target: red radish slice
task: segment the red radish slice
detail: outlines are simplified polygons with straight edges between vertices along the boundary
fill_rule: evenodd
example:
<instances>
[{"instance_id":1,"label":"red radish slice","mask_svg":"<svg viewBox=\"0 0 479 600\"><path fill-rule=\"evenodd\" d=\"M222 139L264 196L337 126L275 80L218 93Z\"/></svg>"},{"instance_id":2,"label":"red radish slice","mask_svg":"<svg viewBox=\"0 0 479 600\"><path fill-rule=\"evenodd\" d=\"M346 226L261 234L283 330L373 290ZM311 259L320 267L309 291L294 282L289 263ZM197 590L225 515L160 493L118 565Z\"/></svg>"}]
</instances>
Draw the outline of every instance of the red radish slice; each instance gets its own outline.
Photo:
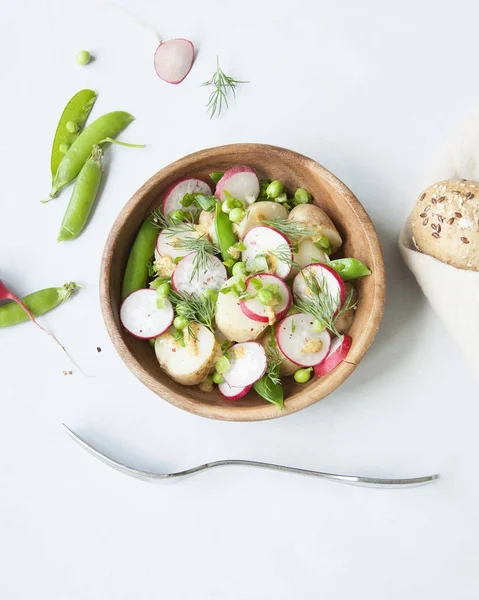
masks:
<instances>
[{"instance_id":1,"label":"red radish slice","mask_svg":"<svg viewBox=\"0 0 479 600\"><path fill-rule=\"evenodd\" d=\"M143 339L149 339L157 337L164 333L170 326L174 318L174 312L170 302L166 298L164 308L158 308L157 303L157 295L155 290L147 289L140 289L127 296L123 302L120 309L120 319L124 327L134 336Z\"/></svg>"},{"instance_id":2,"label":"red radish slice","mask_svg":"<svg viewBox=\"0 0 479 600\"><path fill-rule=\"evenodd\" d=\"M333 339L329 353L325 359L314 367L314 372L316 376L325 376L343 361L349 353L352 343L352 337L345 335Z\"/></svg>"},{"instance_id":3,"label":"red radish slice","mask_svg":"<svg viewBox=\"0 0 479 600\"><path fill-rule=\"evenodd\" d=\"M210 186L203 181L195 178L186 178L177 182L170 187L165 194L163 201L163 214L167 215L172 211L180 209L195 215L198 211L197 207L192 206L188 207L182 206L181 201L187 193L201 193L207 195L211 195L212 193Z\"/></svg>"},{"instance_id":4,"label":"red radish slice","mask_svg":"<svg viewBox=\"0 0 479 600\"><path fill-rule=\"evenodd\" d=\"M239 166L227 170L216 186L216 195L222 202L227 198L225 191L229 193L233 198L244 201L249 197L257 198L260 191L260 186L258 177L255 171L251 167L245 166Z\"/></svg>"},{"instance_id":5,"label":"red radish slice","mask_svg":"<svg viewBox=\"0 0 479 600\"><path fill-rule=\"evenodd\" d=\"M233 387L229 385L225 380L217 386L222 395L229 400L234 401L232 400L237 400L245 396L250 390L252 386L251 385L240 387Z\"/></svg>"},{"instance_id":6,"label":"red radish slice","mask_svg":"<svg viewBox=\"0 0 479 600\"><path fill-rule=\"evenodd\" d=\"M331 344L331 336L327 330L317 333L313 331L314 318L309 315L302 313L298 313L286 317L278 326L276 332L276 341L281 351L289 360L298 365L306 367L317 365L328 355Z\"/></svg>"},{"instance_id":7,"label":"red radish slice","mask_svg":"<svg viewBox=\"0 0 479 600\"><path fill-rule=\"evenodd\" d=\"M267 362L265 351L261 344L254 342L243 342L233 346L228 350L228 354L230 362L230 367L223 375L226 382L232 387L238 387L251 386L263 376L266 370Z\"/></svg>"},{"instance_id":8,"label":"red radish slice","mask_svg":"<svg viewBox=\"0 0 479 600\"><path fill-rule=\"evenodd\" d=\"M173 259L184 256L189 252L181 247L175 247L175 242L180 242L185 239L189 239L198 237L195 232L186 232L176 236L168 235L166 232L162 231L159 235L157 239L156 249L159 255L162 256L168 255Z\"/></svg>"},{"instance_id":9,"label":"red radish slice","mask_svg":"<svg viewBox=\"0 0 479 600\"><path fill-rule=\"evenodd\" d=\"M292 303L292 296L288 285L281 279L275 275L259 273L259 274L250 276L246 281L246 291L254 296L258 292L250 280L254 278L259 279L263 285L272 284L279 286L279 292L281 296L281 302L275 306L270 308L262 304L257 297L240 301L240 305L242 310L245 315L255 321L272 324L277 321L282 319L286 314Z\"/></svg>"},{"instance_id":10,"label":"red radish slice","mask_svg":"<svg viewBox=\"0 0 479 600\"><path fill-rule=\"evenodd\" d=\"M195 294L199 295L207 289L220 290L228 278L226 269L222 262L215 256L209 256L206 269L197 269L195 273L195 262L196 252L192 252L179 261L172 275L172 285L176 292L184 292L188 294Z\"/></svg>"},{"instance_id":11,"label":"red radish slice","mask_svg":"<svg viewBox=\"0 0 479 600\"><path fill-rule=\"evenodd\" d=\"M246 262L249 269L253 267L255 257L259 255L266 255L274 268L273 273L282 279L286 279L291 271L291 262L293 258L293 252L288 238L278 231L272 228L264 226L257 226L248 231L243 240L247 250L242 252L242 261ZM274 256L274 252L279 253L287 258L287 262Z\"/></svg>"},{"instance_id":12,"label":"red radish slice","mask_svg":"<svg viewBox=\"0 0 479 600\"><path fill-rule=\"evenodd\" d=\"M339 275L330 267L324 264L316 263L305 267L296 277L293 282L293 294L301 298L308 298L311 294L308 286L303 275L304 273L308 278L314 276L322 290L326 290L331 299L332 304L338 310L345 302L347 295L345 284Z\"/></svg>"},{"instance_id":13,"label":"red radish slice","mask_svg":"<svg viewBox=\"0 0 479 600\"><path fill-rule=\"evenodd\" d=\"M191 69L194 59L194 46L192 42L182 38L163 41L160 43L155 52L154 59L154 64L157 75L163 80L172 84L177 84L184 80Z\"/></svg>"}]
</instances>

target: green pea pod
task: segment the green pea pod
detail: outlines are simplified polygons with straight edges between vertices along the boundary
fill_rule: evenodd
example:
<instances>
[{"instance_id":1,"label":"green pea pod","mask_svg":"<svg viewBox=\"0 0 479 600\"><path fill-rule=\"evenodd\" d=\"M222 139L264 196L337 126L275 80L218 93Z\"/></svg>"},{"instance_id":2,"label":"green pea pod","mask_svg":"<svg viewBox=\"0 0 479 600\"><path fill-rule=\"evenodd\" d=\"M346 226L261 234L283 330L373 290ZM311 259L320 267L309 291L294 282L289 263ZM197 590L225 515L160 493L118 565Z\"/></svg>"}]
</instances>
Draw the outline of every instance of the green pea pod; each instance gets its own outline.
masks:
<instances>
[{"instance_id":1,"label":"green pea pod","mask_svg":"<svg viewBox=\"0 0 479 600\"><path fill-rule=\"evenodd\" d=\"M284 405L284 401L283 390L281 384L275 383L266 375L259 380L254 384L254 388L257 393L263 398L269 402L278 406L281 410Z\"/></svg>"},{"instance_id":2,"label":"green pea pod","mask_svg":"<svg viewBox=\"0 0 479 600\"><path fill-rule=\"evenodd\" d=\"M219 202L216 206L215 223L215 228L219 247L224 261L231 259L231 256L228 252L229 248L239 241L233 229L233 225L229 218L229 215L225 213L221 210L221 205Z\"/></svg>"},{"instance_id":3,"label":"green pea pod","mask_svg":"<svg viewBox=\"0 0 479 600\"><path fill-rule=\"evenodd\" d=\"M48 312L69 298L77 286L75 282L70 282L59 288L48 288L37 291L22 298L22 300L34 317L40 316ZM30 318L21 306L14 302L0 306L0 328L12 326L29 320Z\"/></svg>"},{"instance_id":4,"label":"green pea pod","mask_svg":"<svg viewBox=\"0 0 479 600\"><path fill-rule=\"evenodd\" d=\"M142 225L133 244L126 267L122 287L122 300L131 293L139 289L145 288L149 274L148 264L153 260L155 247L159 231L158 226L153 223L150 216Z\"/></svg>"},{"instance_id":5,"label":"green pea pod","mask_svg":"<svg viewBox=\"0 0 479 600\"><path fill-rule=\"evenodd\" d=\"M92 151L93 147L108 138L115 138L134 118L131 114L121 111L115 111L103 115L92 123L77 137L64 156L59 165L53 183L50 198L55 197L59 190L72 181L79 173Z\"/></svg>"},{"instance_id":6,"label":"green pea pod","mask_svg":"<svg viewBox=\"0 0 479 600\"><path fill-rule=\"evenodd\" d=\"M80 91L71 98L64 109L58 124L53 142L51 156L51 163L52 185L59 165L65 154L60 148L64 146L69 148L79 135L88 117L97 98L97 94L88 88ZM75 133L68 130L67 124L73 122L78 128Z\"/></svg>"},{"instance_id":7,"label":"green pea pod","mask_svg":"<svg viewBox=\"0 0 479 600\"><path fill-rule=\"evenodd\" d=\"M345 281L347 281L371 274L371 272L360 260L353 258L345 258L341 259L333 260L328 263L341 277Z\"/></svg>"},{"instance_id":8,"label":"green pea pod","mask_svg":"<svg viewBox=\"0 0 479 600\"><path fill-rule=\"evenodd\" d=\"M69 203L63 219L57 241L65 241L75 239L83 230L90 214L96 198L100 184L102 175L102 161L101 163L102 149L98 146L94 146L92 153L83 166L75 183Z\"/></svg>"}]
</instances>

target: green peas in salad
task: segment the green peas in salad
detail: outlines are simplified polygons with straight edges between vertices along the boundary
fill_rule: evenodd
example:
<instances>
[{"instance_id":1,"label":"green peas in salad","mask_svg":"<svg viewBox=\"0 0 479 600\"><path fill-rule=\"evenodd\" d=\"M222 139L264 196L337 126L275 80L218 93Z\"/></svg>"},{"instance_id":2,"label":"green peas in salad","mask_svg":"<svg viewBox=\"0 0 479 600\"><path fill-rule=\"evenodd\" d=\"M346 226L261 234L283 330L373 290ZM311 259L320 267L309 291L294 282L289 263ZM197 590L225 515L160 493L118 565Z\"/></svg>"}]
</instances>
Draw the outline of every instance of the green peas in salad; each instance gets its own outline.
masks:
<instances>
[{"instance_id":1,"label":"green peas in salad","mask_svg":"<svg viewBox=\"0 0 479 600\"><path fill-rule=\"evenodd\" d=\"M212 379L215 384L219 384L224 382L225 381L223 375L217 372L216 372L212 375Z\"/></svg>"},{"instance_id":2,"label":"green peas in salad","mask_svg":"<svg viewBox=\"0 0 479 600\"><path fill-rule=\"evenodd\" d=\"M280 181L276 180L274 181L273 181L267 186L266 190L266 194L269 199L275 199L283 193L284 189L284 185Z\"/></svg>"},{"instance_id":3,"label":"green peas in salad","mask_svg":"<svg viewBox=\"0 0 479 600\"><path fill-rule=\"evenodd\" d=\"M239 223L244 217L246 213L246 211L240 208L235 208L230 211L229 216L230 221L234 223Z\"/></svg>"},{"instance_id":4,"label":"green peas in salad","mask_svg":"<svg viewBox=\"0 0 479 600\"><path fill-rule=\"evenodd\" d=\"M294 374L294 378L297 383L307 383L311 378L312 369L311 367L309 368L305 368L297 370Z\"/></svg>"}]
</instances>

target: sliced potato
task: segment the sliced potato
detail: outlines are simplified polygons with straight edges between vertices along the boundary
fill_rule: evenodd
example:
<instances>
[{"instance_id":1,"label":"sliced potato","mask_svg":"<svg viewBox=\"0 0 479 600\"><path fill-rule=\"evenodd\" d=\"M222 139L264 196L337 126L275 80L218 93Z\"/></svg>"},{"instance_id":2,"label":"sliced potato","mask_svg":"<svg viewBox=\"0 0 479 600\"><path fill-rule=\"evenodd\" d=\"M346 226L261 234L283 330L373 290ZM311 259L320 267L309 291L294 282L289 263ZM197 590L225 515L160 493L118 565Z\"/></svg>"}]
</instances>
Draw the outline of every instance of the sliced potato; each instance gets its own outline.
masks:
<instances>
[{"instance_id":1,"label":"sliced potato","mask_svg":"<svg viewBox=\"0 0 479 600\"><path fill-rule=\"evenodd\" d=\"M301 367L295 364L288 359L284 355L278 347L278 351L283 358L284 359L280 367L280 377L293 375ZM271 337L270 329L264 333L264 334L259 341L265 350Z\"/></svg>"},{"instance_id":2,"label":"sliced potato","mask_svg":"<svg viewBox=\"0 0 479 600\"><path fill-rule=\"evenodd\" d=\"M341 313L335 321L336 328L340 334L346 333L350 328L354 320L356 309L352 308L342 313ZM346 282L345 284L346 290L347 295L353 287L350 283ZM352 298L353 303L356 302L358 295L355 287Z\"/></svg>"},{"instance_id":3,"label":"sliced potato","mask_svg":"<svg viewBox=\"0 0 479 600\"><path fill-rule=\"evenodd\" d=\"M307 226L318 230L321 234L326 236L331 244L332 252L335 252L342 244L342 240L334 224L327 214L322 209L315 205L311 204L300 204L292 209L289 215L288 220L298 221L303 223Z\"/></svg>"},{"instance_id":4,"label":"sliced potato","mask_svg":"<svg viewBox=\"0 0 479 600\"><path fill-rule=\"evenodd\" d=\"M286 220L288 217L288 211L281 204L270 201L261 201L253 204L247 209L247 213L244 219L240 222L236 228L236 232L239 238L243 239L247 232L252 228L262 224L266 220L282 219Z\"/></svg>"},{"instance_id":5,"label":"sliced potato","mask_svg":"<svg viewBox=\"0 0 479 600\"><path fill-rule=\"evenodd\" d=\"M304 239L298 246L298 251L294 255L294 261L301 269L313 263L321 263L328 264L328 257L322 250L318 249L312 241L308 239ZM288 278L291 279L297 275L298 271L294 266Z\"/></svg>"},{"instance_id":6,"label":"sliced potato","mask_svg":"<svg viewBox=\"0 0 479 600\"><path fill-rule=\"evenodd\" d=\"M173 336L171 329L156 339L155 344L155 352L160 365L173 380L183 385L196 385L205 379L221 354L221 349L212 332L203 325L195 323L193 324L196 340L189 338L184 348Z\"/></svg>"},{"instance_id":7,"label":"sliced potato","mask_svg":"<svg viewBox=\"0 0 479 600\"><path fill-rule=\"evenodd\" d=\"M219 330L227 339L237 342L244 342L256 340L266 328L268 324L255 321L247 317L243 312L240 306L240 301L236 295L232 292L224 294L220 292L218 298L216 305L216 324ZM225 286L231 285L237 278L231 278L226 282Z\"/></svg>"}]
</instances>

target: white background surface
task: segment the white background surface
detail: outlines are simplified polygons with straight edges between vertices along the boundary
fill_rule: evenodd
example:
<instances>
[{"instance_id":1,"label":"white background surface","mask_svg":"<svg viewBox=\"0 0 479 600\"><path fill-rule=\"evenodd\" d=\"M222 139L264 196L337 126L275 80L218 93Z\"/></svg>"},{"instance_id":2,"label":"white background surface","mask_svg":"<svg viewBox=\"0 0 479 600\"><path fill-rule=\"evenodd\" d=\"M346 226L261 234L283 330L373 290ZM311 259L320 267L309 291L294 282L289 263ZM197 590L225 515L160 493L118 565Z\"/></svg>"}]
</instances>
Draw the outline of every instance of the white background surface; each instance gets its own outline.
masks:
<instances>
[{"instance_id":1,"label":"white background surface","mask_svg":"<svg viewBox=\"0 0 479 600\"><path fill-rule=\"evenodd\" d=\"M159 81L152 68L153 38L121 14L93 2L2 0L0 24L1 117L0 276L18 295L73 279L88 288L41 321L58 335L95 379L61 375L70 365L54 345L32 326L24 325L0 333L0 597L6 600L37 598L53 600L140 599L198 600L369 599L471 599L479 597L477 534L479 522L477 386L398 256L396 238L401 224L422 187L431 183L425 174L436 151L478 103L477 38L478 4L472 1L322 1L163 2L122 0L139 16L156 27L162 37L191 37L199 52L194 68L180 87ZM298 414L270 422L246 424L214 422L184 413L154 396L122 365L105 332L97 299L100 257L109 228L126 200L156 170L191 151L215 145L243 141L267 142L297 150L325 164L357 194L376 224L384 249L388 274L388 301L383 326L373 347L351 378L329 398ZM130 111L138 117L121 139L149 144L147 150L109 149L105 188L89 227L79 240L59 246L55 240L69 192L47 206L38 203L49 191L49 151L57 120L68 98L85 86L100 92L92 117L117 108ZM141 468L176 470L217 458L242 457L334 471L381 476L407 476L441 472L439 483L411 490L370 490L275 473L235 470L213 472L172 485L150 485L119 474L93 459L68 439L59 426L63 421L111 454ZM217 53L226 72L248 81L222 118L210 122L203 109L209 92L199 86L213 71ZM75 65L76 52L88 47L98 58L85 69Z\"/></svg>"}]
</instances>

